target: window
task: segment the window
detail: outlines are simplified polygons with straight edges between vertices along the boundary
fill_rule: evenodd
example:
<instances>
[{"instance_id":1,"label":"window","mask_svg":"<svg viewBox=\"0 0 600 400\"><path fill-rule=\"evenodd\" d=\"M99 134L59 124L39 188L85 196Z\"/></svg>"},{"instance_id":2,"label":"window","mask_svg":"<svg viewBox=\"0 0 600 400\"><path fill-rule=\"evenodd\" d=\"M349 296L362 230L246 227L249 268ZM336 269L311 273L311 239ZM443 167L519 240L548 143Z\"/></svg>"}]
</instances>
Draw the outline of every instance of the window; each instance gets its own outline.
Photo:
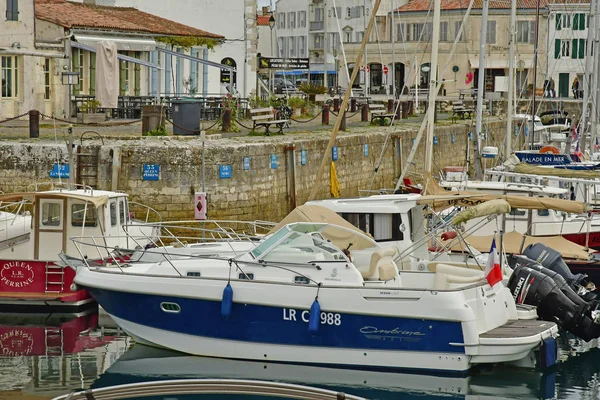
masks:
<instances>
[{"instance_id":1,"label":"window","mask_svg":"<svg viewBox=\"0 0 600 400\"><path fill-rule=\"evenodd\" d=\"M315 14L315 18L314 21L317 22L323 21L323 8L315 8L314 10Z\"/></svg>"},{"instance_id":2,"label":"window","mask_svg":"<svg viewBox=\"0 0 600 400\"><path fill-rule=\"evenodd\" d=\"M295 42L295 37L289 37L289 56L292 57L296 57Z\"/></svg>"},{"instance_id":3,"label":"window","mask_svg":"<svg viewBox=\"0 0 600 400\"><path fill-rule=\"evenodd\" d=\"M584 39L572 39L572 45L571 58L574 59L584 59L585 57L586 44L586 40Z\"/></svg>"},{"instance_id":4,"label":"window","mask_svg":"<svg viewBox=\"0 0 600 400\"><path fill-rule=\"evenodd\" d=\"M298 57L305 57L306 55L306 37L304 36L300 36L298 42L299 43L298 48L299 48L298 53Z\"/></svg>"},{"instance_id":5,"label":"window","mask_svg":"<svg viewBox=\"0 0 600 400\"><path fill-rule=\"evenodd\" d=\"M252 273L239 273L238 278L238 279L243 280L254 280L254 274Z\"/></svg>"},{"instance_id":6,"label":"window","mask_svg":"<svg viewBox=\"0 0 600 400\"><path fill-rule=\"evenodd\" d=\"M530 21L517 21L517 37L516 39L517 43L534 43L535 27L534 22Z\"/></svg>"},{"instance_id":7,"label":"window","mask_svg":"<svg viewBox=\"0 0 600 400\"><path fill-rule=\"evenodd\" d=\"M1 68L2 88L0 94L0 98L16 98L18 95L18 56L1 56Z\"/></svg>"},{"instance_id":8,"label":"window","mask_svg":"<svg viewBox=\"0 0 600 400\"><path fill-rule=\"evenodd\" d=\"M539 209L541 210L537 210L537 215L541 217L546 217L550 215L550 214L549 210L545 209Z\"/></svg>"},{"instance_id":9,"label":"window","mask_svg":"<svg viewBox=\"0 0 600 400\"><path fill-rule=\"evenodd\" d=\"M306 11L300 11L299 14L299 18L298 16L299 22L298 20L299 27L306 27Z\"/></svg>"},{"instance_id":10,"label":"window","mask_svg":"<svg viewBox=\"0 0 600 400\"><path fill-rule=\"evenodd\" d=\"M188 271L186 275L186 276L191 277L201 277L201 273L196 271Z\"/></svg>"},{"instance_id":11,"label":"window","mask_svg":"<svg viewBox=\"0 0 600 400\"><path fill-rule=\"evenodd\" d=\"M514 216L525 216L527 212L524 210L520 209L512 208L509 214L509 215Z\"/></svg>"},{"instance_id":12,"label":"window","mask_svg":"<svg viewBox=\"0 0 600 400\"><path fill-rule=\"evenodd\" d=\"M586 14L582 13L578 13L573 15L573 30L585 30L586 28Z\"/></svg>"},{"instance_id":13,"label":"window","mask_svg":"<svg viewBox=\"0 0 600 400\"><path fill-rule=\"evenodd\" d=\"M90 204L84 203L79 204L73 204L71 208L72 212L71 219L71 226L80 226L93 227L97 226L97 220L96 209Z\"/></svg>"},{"instance_id":14,"label":"window","mask_svg":"<svg viewBox=\"0 0 600 400\"><path fill-rule=\"evenodd\" d=\"M288 14L288 18L287 27L290 28L295 28L295 12L291 12L289 13Z\"/></svg>"},{"instance_id":15,"label":"window","mask_svg":"<svg viewBox=\"0 0 600 400\"><path fill-rule=\"evenodd\" d=\"M19 15L18 6L18 0L6 0L6 20L11 21L18 21L18 13Z\"/></svg>"},{"instance_id":16,"label":"window","mask_svg":"<svg viewBox=\"0 0 600 400\"><path fill-rule=\"evenodd\" d=\"M303 284L308 285L310 282L309 278L302 276L295 276L294 279L294 283L297 284Z\"/></svg>"},{"instance_id":17,"label":"window","mask_svg":"<svg viewBox=\"0 0 600 400\"><path fill-rule=\"evenodd\" d=\"M117 205L116 201L111 201L110 204L110 220L111 226L116 226L118 218L117 217Z\"/></svg>"},{"instance_id":18,"label":"window","mask_svg":"<svg viewBox=\"0 0 600 400\"><path fill-rule=\"evenodd\" d=\"M344 43L351 43L352 41L352 35L353 31L350 29L345 31L344 30L343 35Z\"/></svg>"},{"instance_id":19,"label":"window","mask_svg":"<svg viewBox=\"0 0 600 400\"><path fill-rule=\"evenodd\" d=\"M441 22L440 27L440 41L447 42L448 40L449 35L448 34L448 22Z\"/></svg>"},{"instance_id":20,"label":"window","mask_svg":"<svg viewBox=\"0 0 600 400\"><path fill-rule=\"evenodd\" d=\"M365 32L356 32L356 41L358 42L362 42L364 37Z\"/></svg>"},{"instance_id":21,"label":"window","mask_svg":"<svg viewBox=\"0 0 600 400\"><path fill-rule=\"evenodd\" d=\"M177 313L181 312L181 308L177 303L167 302L161 302L160 305L161 310L168 313Z\"/></svg>"},{"instance_id":22,"label":"window","mask_svg":"<svg viewBox=\"0 0 600 400\"><path fill-rule=\"evenodd\" d=\"M487 40L487 44L495 44L496 42L496 21L488 21L487 26L487 34L486 36Z\"/></svg>"},{"instance_id":23,"label":"window","mask_svg":"<svg viewBox=\"0 0 600 400\"><path fill-rule=\"evenodd\" d=\"M61 222L61 207L60 203L56 203L44 202L42 205L42 211L41 222L43 226L60 226Z\"/></svg>"},{"instance_id":24,"label":"window","mask_svg":"<svg viewBox=\"0 0 600 400\"><path fill-rule=\"evenodd\" d=\"M348 7L346 9L346 18L348 19L352 18L352 14L351 9L352 8Z\"/></svg>"},{"instance_id":25,"label":"window","mask_svg":"<svg viewBox=\"0 0 600 400\"><path fill-rule=\"evenodd\" d=\"M278 16L279 24L279 28L284 29L286 26L285 22L286 20L286 14L284 13L279 13Z\"/></svg>"},{"instance_id":26,"label":"window","mask_svg":"<svg viewBox=\"0 0 600 400\"><path fill-rule=\"evenodd\" d=\"M83 93L87 93L86 91L87 85L86 87L86 83L85 64L86 58L85 56L89 53L82 51L84 50L80 50L79 53L79 68L78 72L80 73L79 80L79 84L80 92Z\"/></svg>"},{"instance_id":27,"label":"window","mask_svg":"<svg viewBox=\"0 0 600 400\"><path fill-rule=\"evenodd\" d=\"M124 223L128 222L128 215L127 204L124 200L120 200L119 202L120 220L121 225L126 224Z\"/></svg>"},{"instance_id":28,"label":"window","mask_svg":"<svg viewBox=\"0 0 600 400\"><path fill-rule=\"evenodd\" d=\"M44 63L44 99L46 100L50 100L51 96L51 79L52 75L51 70L51 59L47 58L45 58Z\"/></svg>"},{"instance_id":29,"label":"window","mask_svg":"<svg viewBox=\"0 0 600 400\"><path fill-rule=\"evenodd\" d=\"M404 24L397 24L397 40L399 41L403 41L405 40L404 36Z\"/></svg>"},{"instance_id":30,"label":"window","mask_svg":"<svg viewBox=\"0 0 600 400\"><path fill-rule=\"evenodd\" d=\"M459 34L462 23L462 21L455 21L455 39L458 34ZM463 41L464 39L464 30L462 31L460 35L459 41Z\"/></svg>"},{"instance_id":31,"label":"window","mask_svg":"<svg viewBox=\"0 0 600 400\"><path fill-rule=\"evenodd\" d=\"M412 36L412 40L415 41L424 40L423 36L422 35L424 28L424 24L422 23L413 23L415 24L411 24Z\"/></svg>"},{"instance_id":32,"label":"window","mask_svg":"<svg viewBox=\"0 0 600 400\"><path fill-rule=\"evenodd\" d=\"M562 27L565 28L570 28L571 26L571 15L569 14L562 14Z\"/></svg>"},{"instance_id":33,"label":"window","mask_svg":"<svg viewBox=\"0 0 600 400\"><path fill-rule=\"evenodd\" d=\"M568 40L555 39L555 48L554 57L555 59L566 58L570 57L570 46L571 42L567 39Z\"/></svg>"},{"instance_id":34,"label":"window","mask_svg":"<svg viewBox=\"0 0 600 400\"><path fill-rule=\"evenodd\" d=\"M279 38L278 39L278 49L279 57L284 57L284 46L285 38L281 37Z\"/></svg>"},{"instance_id":35,"label":"window","mask_svg":"<svg viewBox=\"0 0 600 400\"><path fill-rule=\"evenodd\" d=\"M342 13L341 8L342 7L332 7L330 16L334 17L341 18Z\"/></svg>"},{"instance_id":36,"label":"window","mask_svg":"<svg viewBox=\"0 0 600 400\"><path fill-rule=\"evenodd\" d=\"M332 49L339 49L339 34L337 33L331 33L330 35L329 33L329 38L328 47L330 47L326 50L331 53Z\"/></svg>"}]
</instances>

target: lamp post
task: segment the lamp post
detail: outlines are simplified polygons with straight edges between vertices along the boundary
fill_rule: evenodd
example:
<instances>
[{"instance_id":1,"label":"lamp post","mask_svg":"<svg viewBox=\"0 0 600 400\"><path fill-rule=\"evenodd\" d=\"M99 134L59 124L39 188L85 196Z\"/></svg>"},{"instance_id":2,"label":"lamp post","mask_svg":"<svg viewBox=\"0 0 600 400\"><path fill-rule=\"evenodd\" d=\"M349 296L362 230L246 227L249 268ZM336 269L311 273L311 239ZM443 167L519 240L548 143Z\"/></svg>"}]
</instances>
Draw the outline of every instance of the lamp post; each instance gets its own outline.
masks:
<instances>
[{"instance_id":1,"label":"lamp post","mask_svg":"<svg viewBox=\"0 0 600 400\"><path fill-rule=\"evenodd\" d=\"M273 13L271 13L271 15L269 19L270 37L271 49L271 57L275 57L275 53L273 43L273 30L275 26L275 19L273 15ZM272 93L274 93L274 89L273 74L271 70L269 70L269 75L271 90Z\"/></svg>"},{"instance_id":2,"label":"lamp post","mask_svg":"<svg viewBox=\"0 0 600 400\"><path fill-rule=\"evenodd\" d=\"M71 120L71 101L72 85L79 85L79 80L80 76L79 72L67 71L69 72L62 72L62 84L68 86L67 116L69 121ZM68 149L69 161L69 184L72 189L74 182L73 141L72 127L70 125L68 129L69 135L69 145Z\"/></svg>"}]
</instances>

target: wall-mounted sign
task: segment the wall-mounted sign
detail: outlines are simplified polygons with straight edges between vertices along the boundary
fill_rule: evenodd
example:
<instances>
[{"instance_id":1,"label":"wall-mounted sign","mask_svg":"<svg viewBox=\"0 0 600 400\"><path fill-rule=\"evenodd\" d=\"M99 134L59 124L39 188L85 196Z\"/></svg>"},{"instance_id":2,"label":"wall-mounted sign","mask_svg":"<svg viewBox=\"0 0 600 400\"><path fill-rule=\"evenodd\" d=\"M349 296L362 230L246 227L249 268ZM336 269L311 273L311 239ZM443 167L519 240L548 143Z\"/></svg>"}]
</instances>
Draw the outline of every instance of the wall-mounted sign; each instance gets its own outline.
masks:
<instances>
[{"instance_id":1,"label":"wall-mounted sign","mask_svg":"<svg viewBox=\"0 0 600 400\"><path fill-rule=\"evenodd\" d=\"M306 165L307 161L307 154L306 150L302 150L301 153L301 165Z\"/></svg>"},{"instance_id":2,"label":"wall-mounted sign","mask_svg":"<svg viewBox=\"0 0 600 400\"><path fill-rule=\"evenodd\" d=\"M236 83L236 73L229 69L221 69L220 76L220 83L227 83L225 84L232 83ZM221 64L229 66L233 68L236 68L236 61L229 57L227 57L221 60Z\"/></svg>"},{"instance_id":3,"label":"wall-mounted sign","mask_svg":"<svg viewBox=\"0 0 600 400\"><path fill-rule=\"evenodd\" d=\"M365 157L367 157L369 154L369 148L368 144L364 144L363 147L363 152Z\"/></svg>"},{"instance_id":4,"label":"wall-mounted sign","mask_svg":"<svg viewBox=\"0 0 600 400\"><path fill-rule=\"evenodd\" d=\"M259 57L259 69L281 69L279 70L288 69L305 70L309 70L310 66L309 58L281 58L263 57Z\"/></svg>"},{"instance_id":5,"label":"wall-mounted sign","mask_svg":"<svg viewBox=\"0 0 600 400\"><path fill-rule=\"evenodd\" d=\"M231 165L219 165L219 177L222 179L227 179L232 177L232 169Z\"/></svg>"},{"instance_id":6,"label":"wall-mounted sign","mask_svg":"<svg viewBox=\"0 0 600 400\"><path fill-rule=\"evenodd\" d=\"M338 148L337 146L333 146L332 149L332 159L333 161L337 161L339 157L339 153Z\"/></svg>"},{"instance_id":7,"label":"wall-mounted sign","mask_svg":"<svg viewBox=\"0 0 600 400\"><path fill-rule=\"evenodd\" d=\"M145 180L158 181L160 176L160 165L158 164L143 164L143 171L142 176L144 181Z\"/></svg>"},{"instance_id":8,"label":"wall-mounted sign","mask_svg":"<svg viewBox=\"0 0 600 400\"><path fill-rule=\"evenodd\" d=\"M245 157L243 160L243 169L246 170L250 170L251 160L250 162L250 157Z\"/></svg>"},{"instance_id":9,"label":"wall-mounted sign","mask_svg":"<svg viewBox=\"0 0 600 400\"><path fill-rule=\"evenodd\" d=\"M452 134L451 137L451 143L454 144L455 142L455 134Z\"/></svg>"},{"instance_id":10,"label":"wall-mounted sign","mask_svg":"<svg viewBox=\"0 0 600 400\"><path fill-rule=\"evenodd\" d=\"M277 169L278 166L277 155L273 154L271 156L271 169Z\"/></svg>"},{"instance_id":11,"label":"wall-mounted sign","mask_svg":"<svg viewBox=\"0 0 600 400\"><path fill-rule=\"evenodd\" d=\"M194 193L194 211L195 219L200 220L207 220L207 200L206 193L202 192Z\"/></svg>"},{"instance_id":12,"label":"wall-mounted sign","mask_svg":"<svg viewBox=\"0 0 600 400\"><path fill-rule=\"evenodd\" d=\"M53 167L49 174L51 178L69 178L70 172L69 164L62 164L54 163Z\"/></svg>"},{"instance_id":13,"label":"wall-mounted sign","mask_svg":"<svg viewBox=\"0 0 600 400\"><path fill-rule=\"evenodd\" d=\"M438 144L438 137L436 136L434 136L433 140L433 144L436 145Z\"/></svg>"}]
</instances>

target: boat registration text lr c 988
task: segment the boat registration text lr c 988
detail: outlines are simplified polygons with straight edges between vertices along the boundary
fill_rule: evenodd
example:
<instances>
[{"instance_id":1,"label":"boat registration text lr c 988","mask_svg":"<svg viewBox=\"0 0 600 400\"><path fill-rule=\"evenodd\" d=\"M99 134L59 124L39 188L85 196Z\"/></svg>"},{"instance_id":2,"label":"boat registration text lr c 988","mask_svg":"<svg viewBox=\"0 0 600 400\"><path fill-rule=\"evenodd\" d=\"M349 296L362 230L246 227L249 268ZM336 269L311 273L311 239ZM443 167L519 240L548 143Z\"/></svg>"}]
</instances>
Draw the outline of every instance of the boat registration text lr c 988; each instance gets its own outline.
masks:
<instances>
[{"instance_id":1,"label":"boat registration text lr c 988","mask_svg":"<svg viewBox=\"0 0 600 400\"><path fill-rule=\"evenodd\" d=\"M309 310L299 310L293 309L283 308L283 320L290 321L296 321L301 319L303 322L308 323L310 314ZM342 322L340 313L321 312L320 316L320 320L322 325L329 325L340 326Z\"/></svg>"}]
</instances>

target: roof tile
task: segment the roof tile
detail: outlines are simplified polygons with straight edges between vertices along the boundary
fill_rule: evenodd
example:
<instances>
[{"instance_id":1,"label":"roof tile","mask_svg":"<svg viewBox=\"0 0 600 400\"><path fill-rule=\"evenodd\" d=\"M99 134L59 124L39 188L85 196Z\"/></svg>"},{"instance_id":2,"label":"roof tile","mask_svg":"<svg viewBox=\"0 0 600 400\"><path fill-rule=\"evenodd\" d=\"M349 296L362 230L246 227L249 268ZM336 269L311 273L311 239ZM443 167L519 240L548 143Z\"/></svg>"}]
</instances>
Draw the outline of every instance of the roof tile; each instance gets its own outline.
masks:
<instances>
[{"instance_id":1,"label":"roof tile","mask_svg":"<svg viewBox=\"0 0 600 400\"><path fill-rule=\"evenodd\" d=\"M198 29L147 13L143 12L131 7L122 7L102 6L71 2L63 0L35 0L35 8L36 18L56 24L70 29L76 27L98 29L111 29L119 31L124 31L174 36L190 36L220 39L225 37Z\"/></svg>"},{"instance_id":2,"label":"roof tile","mask_svg":"<svg viewBox=\"0 0 600 400\"><path fill-rule=\"evenodd\" d=\"M407 4L396 9L396 12L417 12L428 11L432 6L432 0L412 0ZM441 0L441 11L460 10L465 10L469 7L470 0ZM489 0L489 9L511 9L511 0ZM517 0L517 7L521 9L535 9L538 2L538 0ZM475 9L483 9L483 0L475 0L473 7ZM540 8L546 7L548 0L539 0L540 4Z\"/></svg>"}]
</instances>

